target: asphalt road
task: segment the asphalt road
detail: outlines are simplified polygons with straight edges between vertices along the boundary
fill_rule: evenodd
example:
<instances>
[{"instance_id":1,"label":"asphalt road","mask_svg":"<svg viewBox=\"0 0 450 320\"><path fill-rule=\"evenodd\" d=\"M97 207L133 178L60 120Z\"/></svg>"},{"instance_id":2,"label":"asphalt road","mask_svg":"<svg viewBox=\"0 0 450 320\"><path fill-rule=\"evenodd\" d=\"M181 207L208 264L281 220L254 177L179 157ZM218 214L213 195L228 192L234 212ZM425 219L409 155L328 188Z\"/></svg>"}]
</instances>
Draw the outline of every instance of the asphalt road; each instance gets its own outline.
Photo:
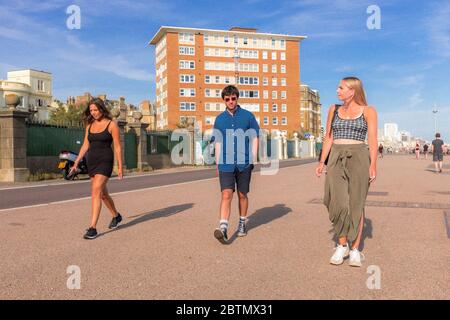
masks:
<instances>
[{"instance_id":1,"label":"asphalt road","mask_svg":"<svg viewBox=\"0 0 450 320\"><path fill-rule=\"evenodd\" d=\"M27 186L15 187L8 187L0 189L0 210L38 205L65 201L82 198L90 196L90 181L86 179L84 180L57 183L31 184ZM179 169L175 172L169 173L153 173L136 176L125 177L122 181L114 178L109 181L108 185L108 189L111 194L156 187L189 182L199 180L211 179L216 177L216 169L197 169L191 170ZM279 167L283 168L310 163L316 161L313 159L301 159L297 160L280 161ZM258 164L253 172L257 172L261 169Z\"/></svg>"}]
</instances>

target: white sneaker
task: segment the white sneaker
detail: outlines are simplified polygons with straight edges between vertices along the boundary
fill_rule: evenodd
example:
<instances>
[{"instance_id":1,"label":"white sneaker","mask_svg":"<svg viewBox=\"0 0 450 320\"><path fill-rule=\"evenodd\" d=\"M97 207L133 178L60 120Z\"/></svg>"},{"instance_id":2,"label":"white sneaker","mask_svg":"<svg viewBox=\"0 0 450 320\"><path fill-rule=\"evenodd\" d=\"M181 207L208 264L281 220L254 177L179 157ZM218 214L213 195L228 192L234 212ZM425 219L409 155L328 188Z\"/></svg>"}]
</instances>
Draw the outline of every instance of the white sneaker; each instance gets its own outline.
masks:
<instances>
[{"instance_id":1,"label":"white sneaker","mask_svg":"<svg viewBox=\"0 0 450 320\"><path fill-rule=\"evenodd\" d=\"M361 261L364 260L364 256L359 250L355 248L350 251L349 265L355 267L361 267L362 265Z\"/></svg>"},{"instance_id":2,"label":"white sneaker","mask_svg":"<svg viewBox=\"0 0 450 320\"><path fill-rule=\"evenodd\" d=\"M330 260L330 264L337 265L339 265L343 263L344 258L348 257L349 253L349 248L348 243L346 246L338 245L335 249L335 251L333 255Z\"/></svg>"}]
</instances>

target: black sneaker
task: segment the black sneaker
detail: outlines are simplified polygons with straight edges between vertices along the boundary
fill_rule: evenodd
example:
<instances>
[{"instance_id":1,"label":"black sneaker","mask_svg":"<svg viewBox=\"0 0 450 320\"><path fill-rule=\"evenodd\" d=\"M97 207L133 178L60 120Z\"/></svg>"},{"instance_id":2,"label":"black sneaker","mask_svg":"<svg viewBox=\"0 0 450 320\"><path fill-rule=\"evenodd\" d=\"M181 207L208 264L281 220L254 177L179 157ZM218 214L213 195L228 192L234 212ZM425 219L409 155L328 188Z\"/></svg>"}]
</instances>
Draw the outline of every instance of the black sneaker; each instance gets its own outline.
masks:
<instances>
[{"instance_id":1,"label":"black sneaker","mask_svg":"<svg viewBox=\"0 0 450 320\"><path fill-rule=\"evenodd\" d=\"M238 233L237 236L242 237L247 235L247 226L246 228L247 219L243 220L244 219L239 219L238 229Z\"/></svg>"},{"instance_id":2,"label":"black sneaker","mask_svg":"<svg viewBox=\"0 0 450 320\"><path fill-rule=\"evenodd\" d=\"M114 217L111 222L109 226L109 229L113 229L117 228L119 223L122 221L122 217L119 212L118 216Z\"/></svg>"},{"instance_id":3,"label":"black sneaker","mask_svg":"<svg viewBox=\"0 0 450 320\"><path fill-rule=\"evenodd\" d=\"M223 228L217 228L214 232L214 234L215 238L219 240L222 244L228 244L228 242L227 229Z\"/></svg>"},{"instance_id":4,"label":"black sneaker","mask_svg":"<svg viewBox=\"0 0 450 320\"><path fill-rule=\"evenodd\" d=\"M94 228L90 227L87 231L85 235L84 234L84 239L95 239L98 235L97 230Z\"/></svg>"}]
</instances>

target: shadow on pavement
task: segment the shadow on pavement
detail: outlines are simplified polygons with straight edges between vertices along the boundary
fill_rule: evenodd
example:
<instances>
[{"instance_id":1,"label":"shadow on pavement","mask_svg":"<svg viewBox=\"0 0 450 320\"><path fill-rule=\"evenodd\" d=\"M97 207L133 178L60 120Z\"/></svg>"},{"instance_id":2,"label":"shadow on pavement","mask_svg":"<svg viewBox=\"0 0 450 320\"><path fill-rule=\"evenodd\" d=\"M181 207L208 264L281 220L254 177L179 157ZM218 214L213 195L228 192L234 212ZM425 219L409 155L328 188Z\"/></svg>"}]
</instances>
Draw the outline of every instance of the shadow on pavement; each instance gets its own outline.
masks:
<instances>
[{"instance_id":1,"label":"shadow on pavement","mask_svg":"<svg viewBox=\"0 0 450 320\"><path fill-rule=\"evenodd\" d=\"M371 220L366 217L365 217L364 221L364 225L363 229L360 243L359 248L360 251L363 251L365 246L365 241L367 238L372 239L373 237L373 231L372 220ZM334 233L334 229L333 228L329 230L329 234L333 234L332 241L337 244L338 243L338 239Z\"/></svg>"},{"instance_id":2,"label":"shadow on pavement","mask_svg":"<svg viewBox=\"0 0 450 320\"><path fill-rule=\"evenodd\" d=\"M193 208L194 204L192 203L188 203L186 204L176 205L142 214L129 217L128 219L135 218L135 219L128 222L119 226L116 230L110 230L98 235L102 236L114 231L127 228L150 220L162 218L171 216L187 210Z\"/></svg>"},{"instance_id":3,"label":"shadow on pavement","mask_svg":"<svg viewBox=\"0 0 450 320\"><path fill-rule=\"evenodd\" d=\"M291 212L293 212L291 208L285 206L285 204L277 204L271 207L267 207L256 210L253 214L248 217L247 227L247 231L250 232L254 229L260 226L271 222L282 217ZM237 237L238 231L236 230L229 240L230 245Z\"/></svg>"}]
</instances>

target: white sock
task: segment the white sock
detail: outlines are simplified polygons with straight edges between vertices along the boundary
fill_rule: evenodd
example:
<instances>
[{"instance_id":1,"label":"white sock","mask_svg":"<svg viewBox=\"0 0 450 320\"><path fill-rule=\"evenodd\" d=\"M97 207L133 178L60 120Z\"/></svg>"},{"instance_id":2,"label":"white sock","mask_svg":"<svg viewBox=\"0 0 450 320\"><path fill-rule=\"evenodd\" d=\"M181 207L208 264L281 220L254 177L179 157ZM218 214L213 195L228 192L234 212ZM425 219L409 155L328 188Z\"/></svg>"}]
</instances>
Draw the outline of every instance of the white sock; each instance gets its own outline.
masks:
<instances>
[{"instance_id":1,"label":"white sock","mask_svg":"<svg viewBox=\"0 0 450 320\"><path fill-rule=\"evenodd\" d=\"M222 219L221 219L219 223L219 227L222 229L228 229L228 224L229 226L228 220Z\"/></svg>"}]
</instances>

